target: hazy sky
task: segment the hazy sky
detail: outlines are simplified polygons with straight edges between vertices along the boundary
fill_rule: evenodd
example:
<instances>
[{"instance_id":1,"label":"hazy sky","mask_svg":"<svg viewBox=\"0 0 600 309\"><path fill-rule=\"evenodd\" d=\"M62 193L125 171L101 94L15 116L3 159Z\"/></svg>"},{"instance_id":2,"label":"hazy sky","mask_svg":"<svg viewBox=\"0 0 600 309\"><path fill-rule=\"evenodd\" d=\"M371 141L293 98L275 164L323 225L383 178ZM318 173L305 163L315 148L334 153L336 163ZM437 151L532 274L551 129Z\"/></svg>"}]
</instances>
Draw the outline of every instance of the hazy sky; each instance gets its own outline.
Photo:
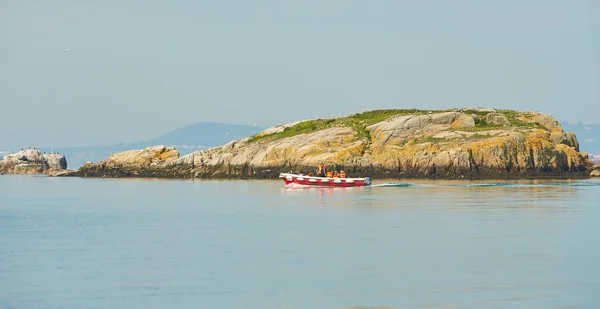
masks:
<instances>
[{"instance_id":1,"label":"hazy sky","mask_svg":"<svg viewBox=\"0 0 600 309\"><path fill-rule=\"evenodd\" d=\"M548 0L362 1L340 0L237 1L153 0L54 1L0 0L0 147L55 146L95 144L146 139L195 121L210 121L268 126L306 118L344 115L362 110L386 108L415 108L430 109L478 106L527 110L538 109L552 114L562 121L600 123L600 8L597 0Z\"/></svg>"}]
</instances>

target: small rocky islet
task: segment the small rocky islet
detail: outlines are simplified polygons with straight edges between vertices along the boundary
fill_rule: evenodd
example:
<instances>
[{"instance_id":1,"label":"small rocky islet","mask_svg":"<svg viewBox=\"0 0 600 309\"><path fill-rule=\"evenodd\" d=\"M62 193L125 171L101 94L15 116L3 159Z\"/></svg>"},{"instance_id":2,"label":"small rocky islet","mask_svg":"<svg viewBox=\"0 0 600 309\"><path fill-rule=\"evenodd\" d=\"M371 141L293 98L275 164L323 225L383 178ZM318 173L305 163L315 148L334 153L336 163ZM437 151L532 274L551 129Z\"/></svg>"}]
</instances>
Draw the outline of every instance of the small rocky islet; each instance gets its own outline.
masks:
<instances>
[{"instance_id":1,"label":"small rocky islet","mask_svg":"<svg viewBox=\"0 0 600 309\"><path fill-rule=\"evenodd\" d=\"M175 148L162 145L116 153L97 163L88 162L75 171L66 170L66 160L62 171L52 166L25 170L43 172L57 176L104 177L210 178L277 178L281 171L309 172L322 162L330 169L343 170L353 177L368 176L372 178L412 178L477 179L567 177L578 178L600 176L600 166L589 161L587 153L581 152L575 134L564 131L559 122L551 116L537 112L475 108L443 110L376 110L333 119L319 119L299 121L270 128L250 137L230 142L223 146L197 151L181 157ZM14 163L19 154L13 154L0 161L0 173L17 173L24 170L23 163Z\"/></svg>"},{"instance_id":2,"label":"small rocky islet","mask_svg":"<svg viewBox=\"0 0 600 309\"><path fill-rule=\"evenodd\" d=\"M42 174L44 173L54 175L66 172L67 164L66 158L64 155L53 153L51 154L43 153L36 149L30 148L11 154L4 156L3 160L0 160L0 175L7 174Z\"/></svg>"}]
</instances>

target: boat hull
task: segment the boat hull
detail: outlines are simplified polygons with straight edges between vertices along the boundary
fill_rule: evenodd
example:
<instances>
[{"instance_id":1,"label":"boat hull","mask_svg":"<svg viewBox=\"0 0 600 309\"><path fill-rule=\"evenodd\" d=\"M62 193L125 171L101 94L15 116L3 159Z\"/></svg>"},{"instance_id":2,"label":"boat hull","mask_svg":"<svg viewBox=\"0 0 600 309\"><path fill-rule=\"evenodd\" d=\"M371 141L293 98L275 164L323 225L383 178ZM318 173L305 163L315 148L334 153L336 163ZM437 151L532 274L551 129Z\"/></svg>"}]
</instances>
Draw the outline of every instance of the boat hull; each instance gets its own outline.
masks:
<instances>
[{"instance_id":1,"label":"boat hull","mask_svg":"<svg viewBox=\"0 0 600 309\"><path fill-rule=\"evenodd\" d=\"M356 187L369 186L371 183L370 178L335 178L319 177L302 175L287 173L281 173L279 177L282 178L286 185L287 186L296 186L319 187Z\"/></svg>"}]
</instances>

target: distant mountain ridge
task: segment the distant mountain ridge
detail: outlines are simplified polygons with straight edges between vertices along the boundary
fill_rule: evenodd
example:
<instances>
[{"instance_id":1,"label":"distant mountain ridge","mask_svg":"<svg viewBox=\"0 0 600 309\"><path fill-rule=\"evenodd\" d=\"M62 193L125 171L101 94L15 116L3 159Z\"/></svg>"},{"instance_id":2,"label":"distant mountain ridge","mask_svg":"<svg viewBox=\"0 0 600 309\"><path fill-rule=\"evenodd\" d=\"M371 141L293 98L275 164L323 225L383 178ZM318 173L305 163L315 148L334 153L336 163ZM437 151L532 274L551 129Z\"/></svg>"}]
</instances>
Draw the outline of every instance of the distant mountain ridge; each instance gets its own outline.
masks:
<instances>
[{"instance_id":1,"label":"distant mountain ridge","mask_svg":"<svg viewBox=\"0 0 600 309\"><path fill-rule=\"evenodd\" d=\"M174 130L154 139L144 142L145 143L154 143L154 145L164 144L177 145L192 145L208 147L219 146L232 140L246 137L257 133L265 129L263 127L243 125L208 122L198 122L181 128Z\"/></svg>"},{"instance_id":2,"label":"distant mountain ridge","mask_svg":"<svg viewBox=\"0 0 600 309\"><path fill-rule=\"evenodd\" d=\"M174 146L183 155L201 149L222 145L230 141L253 135L265 129L264 127L244 125L209 122L198 122L170 131L163 135L149 140L129 143L119 143L108 145L103 145L72 147L40 148L39 150L43 152L57 152L66 156L69 169L75 169L79 167L87 161L97 162L108 157L114 153L134 149L142 149L150 146L159 145Z\"/></svg>"},{"instance_id":3,"label":"distant mountain ridge","mask_svg":"<svg viewBox=\"0 0 600 309\"><path fill-rule=\"evenodd\" d=\"M574 124L570 124L565 122L563 125L564 130L566 131L575 133L579 142L581 151L590 153L591 154L600 154L600 124L583 124L580 122Z\"/></svg>"}]
</instances>

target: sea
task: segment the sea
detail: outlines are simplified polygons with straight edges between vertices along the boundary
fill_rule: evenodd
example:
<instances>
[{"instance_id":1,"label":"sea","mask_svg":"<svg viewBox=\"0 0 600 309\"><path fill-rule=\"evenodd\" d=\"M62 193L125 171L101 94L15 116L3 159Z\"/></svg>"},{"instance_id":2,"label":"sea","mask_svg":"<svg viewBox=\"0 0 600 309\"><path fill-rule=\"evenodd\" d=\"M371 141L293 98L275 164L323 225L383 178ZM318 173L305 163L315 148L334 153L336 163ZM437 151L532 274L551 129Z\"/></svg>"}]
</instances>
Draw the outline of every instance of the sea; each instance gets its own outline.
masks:
<instances>
[{"instance_id":1,"label":"sea","mask_svg":"<svg viewBox=\"0 0 600 309\"><path fill-rule=\"evenodd\" d=\"M63 178L13 175L0 177L0 308L117 308L140 309L163 308L327 308L336 309L379 308L600 308L600 180L446 181L374 180L371 187L349 188L286 188L281 180L188 180Z\"/></svg>"}]
</instances>

